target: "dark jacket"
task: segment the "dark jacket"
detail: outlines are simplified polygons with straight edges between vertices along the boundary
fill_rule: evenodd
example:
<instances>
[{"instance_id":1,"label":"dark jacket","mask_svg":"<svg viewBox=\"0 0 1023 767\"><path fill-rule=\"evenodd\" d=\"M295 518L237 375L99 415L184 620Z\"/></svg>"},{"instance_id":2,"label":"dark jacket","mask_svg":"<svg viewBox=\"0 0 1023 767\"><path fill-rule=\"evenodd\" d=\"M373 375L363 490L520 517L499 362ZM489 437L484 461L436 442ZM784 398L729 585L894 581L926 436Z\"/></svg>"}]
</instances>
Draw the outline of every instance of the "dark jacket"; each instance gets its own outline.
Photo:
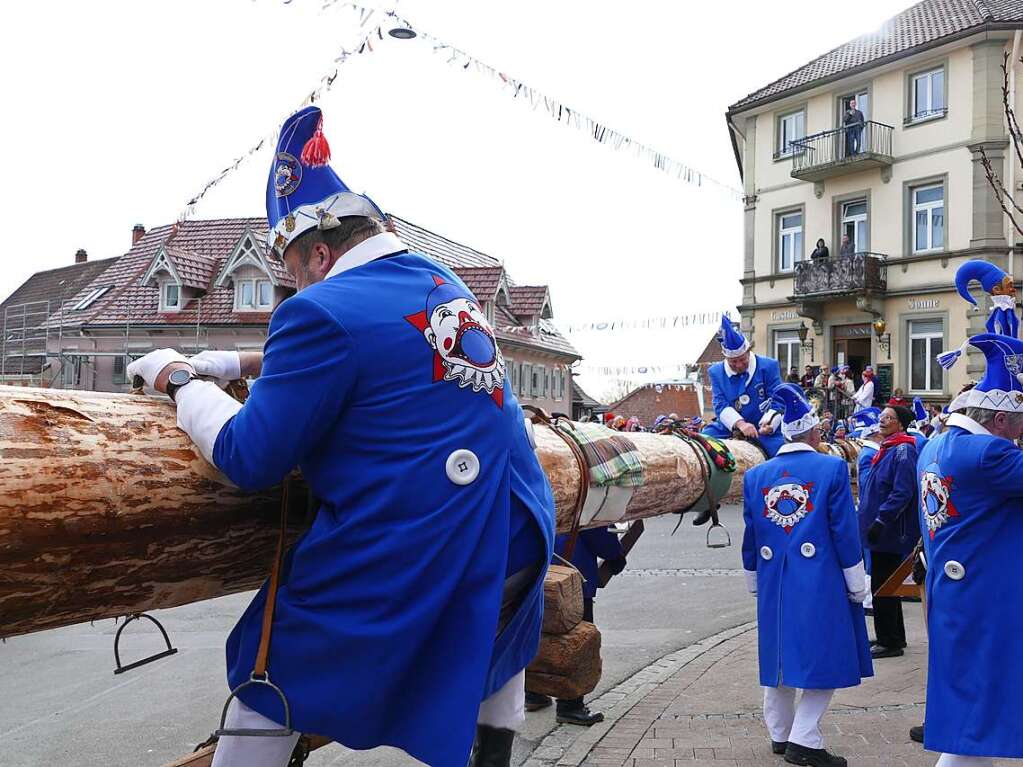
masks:
<instances>
[{"instance_id":1,"label":"dark jacket","mask_svg":"<svg viewBox=\"0 0 1023 767\"><path fill-rule=\"evenodd\" d=\"M844 116L844 125L848 127L856 125L862 126L865 120L863 113L858 109L846 109Z\"/></svg>"},{"instance_id":2,"label":"dark jacket","mask_svg":"<svg viewBox=\"0 0 1023 767\"><path fill-rule=\"evenodd\" d=\"M829 257L829 250L826 245L824 246L819 246L814 249L811 254L811 259L825 259Z\"/></svg>"},{"instance_id":3,"label":"dark jacket","mask_svg":"<svg viewBox=\"0 0 1023 767\"><path fill-rule=\"evenodd\" d=\"M918 489L916 476L917 450L914 443L904 443L886 450L878 462L872 464L865 483L860 486L860 504L858 512L863 545L871 550L907 556L921 536L917 511ZM872 524L879 519L885 525L880 538L875 544L868 543L867 533Z\"/></svg>"},{"instance_id":4,"label":"dark jacket","mask_svg":"<svg viewBox=\"0 0 1023 767\"><path fill-rule=\"evenodd\" d=\"M606 528L594 528L580 532L570 560L584 578L583 593L584 598L594 598L599 585L598 558L618 563L625 558L618 536ZM568 533L557 536L554 549L560 556L564 556L565 549L569 538ZM564 564L555 559L554 564Z\"/></svg>"}]
</instances>

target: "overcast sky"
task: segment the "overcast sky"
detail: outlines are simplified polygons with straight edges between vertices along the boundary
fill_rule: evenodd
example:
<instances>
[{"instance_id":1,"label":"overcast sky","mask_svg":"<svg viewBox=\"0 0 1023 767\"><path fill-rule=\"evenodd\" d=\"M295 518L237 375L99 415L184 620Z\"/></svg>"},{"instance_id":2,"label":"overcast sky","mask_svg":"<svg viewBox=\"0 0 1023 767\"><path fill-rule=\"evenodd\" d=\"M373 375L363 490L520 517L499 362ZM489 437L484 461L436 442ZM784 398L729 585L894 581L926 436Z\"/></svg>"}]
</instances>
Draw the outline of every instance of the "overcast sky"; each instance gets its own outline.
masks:
<instances>
[{"instance_id":1,"label":"overcast sky","mask_svg":"<svg viewBox=\"0 0 1023 767\"><path fill-rule=\"evenodd\" d=\"M11 151L0 201L10 216L0 264L0 295L6 296L35 271L66 265L83 246L94 260L125 252L133 223L153 226L174 221L204 183L298 107L343 46L359 38L358 17L338 7L322 10L322 0L177 0L170 2L35 2L4 5L6 36L0 51L4 112L0 138ZM335 168L346 182L395 214L502 259L516 283L549 283L558 324L734 309L741 295L742 205L713 189L691 187L530 109L486 76L451 65L426 42L388 40L342 66L338 81L321 103ZM402 0L396 10L419 27L573 107L733 186L741 185L723 117L727 105L909 6L904 0L732 2L489 0ZM693 360L713 330L587 332L571 338L592 366L670 365ZM240 168L198 206L195 218L263 214L269 147ZM599 395L613 382L590 374L581 381Z\"/></svg>"}]
</instances>

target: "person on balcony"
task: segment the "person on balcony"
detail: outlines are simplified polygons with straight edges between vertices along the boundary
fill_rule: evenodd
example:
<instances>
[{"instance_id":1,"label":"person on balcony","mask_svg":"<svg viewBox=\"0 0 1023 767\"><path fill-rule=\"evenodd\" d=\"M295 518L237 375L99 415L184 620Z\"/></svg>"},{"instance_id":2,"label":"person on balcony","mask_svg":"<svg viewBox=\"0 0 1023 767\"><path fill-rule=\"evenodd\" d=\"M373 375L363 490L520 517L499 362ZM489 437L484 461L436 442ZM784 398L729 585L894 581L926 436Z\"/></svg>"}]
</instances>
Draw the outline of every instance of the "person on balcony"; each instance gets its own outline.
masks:
<instances>
[{"instance_id":1,"label":"person on balcony","mask_svg":"<svg viewBox=\"0 0 1023 767\"><path fill-rule=\"evenodd\" d=\"M855 246L846 233L842 235L840 250L840 256L853 256L855 253Z\"/></svg>"},{"instance_id":2,"label":"person on balcony","mask_svg":"<svg viewBox=\"0 0 1023 767\"><path fill-rule=\"evenodd\" d=\"M865 120L863 113L857 108L855 99L850 99L844 115L843 121L846 132L846 156L853 156L859 154L861 150L861 141Z\"/></svg>"},{"instance_id":3,"label":"person on balcony","mask_svg":"<svg viewBox=\"0 0 1023 767\"><path fill-rule=\"evenodd\" d=\"M815 249L811 253L811 259L814 261L821 259L827 259L830 254L823 238L818 238Z\"/></svg>"}]
</instances>

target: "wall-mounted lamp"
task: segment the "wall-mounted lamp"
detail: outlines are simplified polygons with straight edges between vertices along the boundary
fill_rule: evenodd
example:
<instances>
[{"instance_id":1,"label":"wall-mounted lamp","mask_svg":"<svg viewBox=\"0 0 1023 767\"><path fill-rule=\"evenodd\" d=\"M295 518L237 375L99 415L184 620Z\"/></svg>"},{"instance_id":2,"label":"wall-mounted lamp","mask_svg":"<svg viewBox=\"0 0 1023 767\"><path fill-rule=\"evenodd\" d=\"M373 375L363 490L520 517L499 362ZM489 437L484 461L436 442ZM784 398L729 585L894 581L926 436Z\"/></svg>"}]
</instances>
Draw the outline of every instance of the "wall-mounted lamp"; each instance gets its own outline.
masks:
<instances>
[{"instance_id":1,"label":"wall-mounted lamp","mask_svg":"<svg viewBox=\"0 0 1023 767\"><path fill-rule=\"evenodd\" d=\"M800 342L801 349L809 355L810 360L813 360L814 356L814 337L808 337L808 332L809 330L804 322L797 331Z\"/></svg>"},{"instance_id":2,"label":"wall-mounted lamp","mask_svg":"<svg viewBox=\"0 0 1023 767\"><path fill-rule=\"evenodd\" d=\"M891 360L890 352L891 340L890 333L885 333L887 325L884 319L878 317L872 324L878 343L879 348L885 351L888 359Z\"/></svg>"}]
</instances>

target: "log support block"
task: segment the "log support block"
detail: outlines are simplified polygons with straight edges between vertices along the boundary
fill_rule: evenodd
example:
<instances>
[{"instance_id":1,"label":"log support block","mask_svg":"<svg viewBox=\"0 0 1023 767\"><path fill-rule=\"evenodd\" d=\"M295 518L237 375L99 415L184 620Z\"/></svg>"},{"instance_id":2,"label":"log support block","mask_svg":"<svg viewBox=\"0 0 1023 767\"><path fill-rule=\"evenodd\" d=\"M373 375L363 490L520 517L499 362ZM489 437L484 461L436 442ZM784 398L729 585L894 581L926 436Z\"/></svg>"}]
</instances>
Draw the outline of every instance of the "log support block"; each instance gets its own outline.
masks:
<instances>
[{"instance_id":1,"label":"log support block","mask_svg":"<svg viewBox=\"0 0 1023 767\"><path fill-rule=\"evenodd\" d=\"M602 663L600 654L601 640L600 633L594 624L583 621L568 633L560 635L542 634L539 652L526 670L526 690L562 699L571 699L581 697L593 691L600 680L602 669Z\"/></svg>"},{"instance_id":2,"label":"log support block","mask_svg":"<svg viewBox=\"0 0 1023 767\"><path fill-rule=\"evenodd\" d=\"M544 581L544 614L542 631L547 634L566 634L583 620L583 605L582 578L576 569L560 565L551 565Z\"/></svg>"}]
</instances>

